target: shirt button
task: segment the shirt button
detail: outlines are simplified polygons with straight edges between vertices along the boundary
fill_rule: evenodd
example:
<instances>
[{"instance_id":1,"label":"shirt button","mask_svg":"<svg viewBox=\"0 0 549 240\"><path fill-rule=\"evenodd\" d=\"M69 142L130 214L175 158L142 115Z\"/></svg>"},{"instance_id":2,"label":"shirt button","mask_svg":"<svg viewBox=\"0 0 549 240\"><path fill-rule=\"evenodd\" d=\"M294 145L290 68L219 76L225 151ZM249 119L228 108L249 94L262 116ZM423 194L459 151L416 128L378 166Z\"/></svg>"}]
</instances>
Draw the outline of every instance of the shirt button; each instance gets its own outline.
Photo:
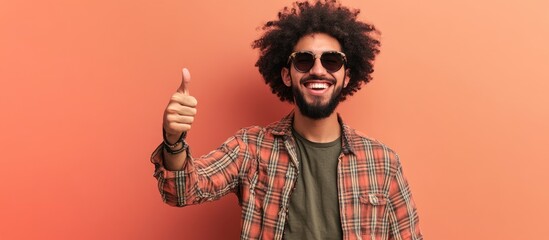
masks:
<instances>
[{"instance_id":1,"label":"shirt button","mask_svg":"<svg viewBox=\"0 0 549 240\"><path fill-rule=\"evenodd\" d=\"M376 196L373 194L369 194L369 200L372 204L377 205L379 201L377 197L378 196Z\"/></svg>"}]
</instances>

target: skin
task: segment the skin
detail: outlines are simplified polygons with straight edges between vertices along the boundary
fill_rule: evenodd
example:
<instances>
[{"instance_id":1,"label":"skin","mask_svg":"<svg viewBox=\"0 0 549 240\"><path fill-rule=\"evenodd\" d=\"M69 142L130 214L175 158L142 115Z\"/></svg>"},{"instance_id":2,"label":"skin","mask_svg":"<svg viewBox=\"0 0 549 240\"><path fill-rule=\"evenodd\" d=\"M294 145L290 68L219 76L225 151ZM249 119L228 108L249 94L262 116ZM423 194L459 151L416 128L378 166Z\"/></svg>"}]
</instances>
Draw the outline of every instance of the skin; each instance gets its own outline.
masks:
<instances>
[{"instance_id":1,"label":"skin","mask_svg":"<svg viewBox=\"0 0 549 240\"><path fill-rule=\"evenodd\" d=\"M178 140L182 133L190 130L195 116L197 112L196 105L197 107L197 101L189 92L189 86L191 78L190 73L185 67L182 71L182 80L181 84L175 93L171 97L167 107L164 112L163 119L163 126L166 132L166 138L168 143L173 144ZM186 151L184 151L178 154L170 154L163 150L164 162L165 168L173 171L182 169L185 161ZM181 149L181 142L174 147L174 149Z\"/></svg>"},{"instance_id":2,"label":"skin","mask_svg":"<svg viewBox=\"0 0 549 240\"><path fill-rule=\"evenodd\" d=\"M321 64L320 59L317 58L314 65L308 72L304 73L298 72L293 67L281 69L281 73L284 84L289 87L295 87L303 96L306 103L310 105L317 105L322 106L326 105L334 94L337 87L346 87L349 81L349 71L343 67L335 73L327 72ZM197 110L197 100L189 93L190 75L188 69L183 69L182 74L182 80L181 84L175 93L171 96L170 101L164 112L163 121L163 126L166 131L166 138L170 144L176 142L182 133L190 130L193 123ZM313 142L330 142L336 140L341 134L339 125L335 111L325 118L319 119L313 119L302 114L299 108L295 105L294 110L295 114L294 119L294 128L300 135ZM341 47L339 43L335 38L323 33L314 33L302 37L294 47L294 51L311 51L316 54L319 54L326 51L341 51ZM185 162L186 151L178 154L168 154L164 149L164 164L166 169L171 170L181 170ZM307 88L307 83L300 81L309 77L313 77L306 82L328 82L330 86L324 90L312 90ZM177 144L173 149L179 149L182 144Z\"/></svg>"}]
</instances>

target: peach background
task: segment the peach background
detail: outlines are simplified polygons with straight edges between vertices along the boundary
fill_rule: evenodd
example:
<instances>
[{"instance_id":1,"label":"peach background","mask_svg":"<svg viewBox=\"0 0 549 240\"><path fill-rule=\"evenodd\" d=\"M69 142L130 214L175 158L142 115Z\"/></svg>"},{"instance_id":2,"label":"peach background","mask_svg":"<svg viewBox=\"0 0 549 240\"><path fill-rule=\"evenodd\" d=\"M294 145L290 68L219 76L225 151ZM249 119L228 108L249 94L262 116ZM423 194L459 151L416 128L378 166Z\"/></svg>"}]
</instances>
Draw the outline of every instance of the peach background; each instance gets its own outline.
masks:
<instances>
[{"instance_id":1,"label":"peach background","mask_svg":"<svg viewBox=\"0 0 549 240\"><path fill-rule=\"evenodd\" d=\"M179 86L181 66L189 67L192 75L190 92L199 99L199 114L189 139L195 155L207 153L242 126L269 124L286 114L292 106L277 102L253 66L258 55L249 45L261 33L256 29L292 1L212 1L159 1L53 0L49 1L0 1L0 8L0 146L2 155L0 171L0 239L238 239L240 218L236 198L229 196L217 202L178 209L163 204L157 191L149 156L161 139L161 115L169 97ZM362 9L361 19L374 23L382 32L382 52L377 61L374 81L343 104L339 111L350 125L388 144L398 151L420 212L421 227L427 239L545 239L549 211L547 138L549 134L549 46L549 3L539 0L511 1L485 0L435 1L346 1L347 6Z\"/></svg>"}]
</instances>

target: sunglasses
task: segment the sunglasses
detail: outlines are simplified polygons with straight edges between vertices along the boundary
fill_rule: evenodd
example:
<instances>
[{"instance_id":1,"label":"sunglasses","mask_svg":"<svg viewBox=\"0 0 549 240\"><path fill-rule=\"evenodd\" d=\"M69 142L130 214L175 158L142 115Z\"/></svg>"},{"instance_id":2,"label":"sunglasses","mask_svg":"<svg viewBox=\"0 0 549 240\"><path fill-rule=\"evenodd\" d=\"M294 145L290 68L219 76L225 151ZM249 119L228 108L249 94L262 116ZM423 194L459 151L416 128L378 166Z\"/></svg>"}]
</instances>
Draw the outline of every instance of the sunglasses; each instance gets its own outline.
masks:
<instances>
[{"instance_id":1,"label":"sunglasses","mask_svg":"<svg viewBox=\"0 0 549 240\"><path fill-rule=\"evenodd\" d=\"M313 52L307 51L301 51L297 52L294 52L289 56L287 64L293 63L295 69L300 72L307 72L314 66L317 56ZM345 65L347 61L344 53L337 51L328 51L320 53L320 58L322 66L329 72L337 72L341 67Z\"/></svg>"}]
</instances>

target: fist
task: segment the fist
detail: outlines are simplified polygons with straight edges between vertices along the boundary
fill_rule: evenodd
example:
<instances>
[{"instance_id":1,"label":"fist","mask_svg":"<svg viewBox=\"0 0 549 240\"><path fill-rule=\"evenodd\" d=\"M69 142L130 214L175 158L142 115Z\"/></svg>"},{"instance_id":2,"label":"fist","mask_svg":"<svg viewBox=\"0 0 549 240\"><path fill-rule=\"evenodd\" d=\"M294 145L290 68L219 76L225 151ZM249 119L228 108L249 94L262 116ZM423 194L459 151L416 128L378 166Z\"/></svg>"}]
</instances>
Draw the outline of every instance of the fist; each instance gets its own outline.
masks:
<instances>
[{"instance_id":1,"label":"fist","mask_svg":"<svg viewBox=\"0 0 549 240\"><path fill-rule=\"evenodd\" d=\"M197 101L194 97L189 95L188 87L190 82L190 73L185 67L182 71L182 79L181 84L177 90L172 96L164 112L163 121L163 126L166 132L166 138L171 143L175 143L183 132L190 130L197 111L196 109Z\"/></svg>"}]
</instances>

